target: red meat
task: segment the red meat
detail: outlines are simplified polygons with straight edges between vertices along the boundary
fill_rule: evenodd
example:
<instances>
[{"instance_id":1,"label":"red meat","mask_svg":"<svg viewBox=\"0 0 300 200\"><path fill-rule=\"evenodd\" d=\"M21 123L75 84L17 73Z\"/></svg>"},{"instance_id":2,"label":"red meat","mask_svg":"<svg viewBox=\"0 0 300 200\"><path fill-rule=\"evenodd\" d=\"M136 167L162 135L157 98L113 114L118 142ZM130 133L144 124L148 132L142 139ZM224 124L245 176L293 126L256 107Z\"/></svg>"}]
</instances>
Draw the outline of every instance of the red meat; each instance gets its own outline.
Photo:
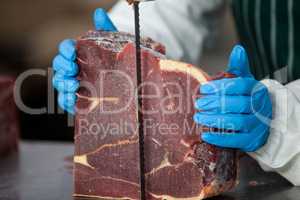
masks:
<instances>
[{"instance_id":1,"label":"red meat","mask_svg":"<svg viewBox=\"0 0 300 200\"><path fill-rule=\"evenodd\" d=\"M5 155L9 153L17 150L19 133L19 120L17 115L16 106L14 102L13 93L14 80L12 78L6 77L1 76L0 79L0 155Z\"/></svg>"},{"instance_id":2,"label":"red meat","mask_svg":"<svg viewBox=\"0 0 300 200\"><path fill-rule=\"evenodd\" d=\"M80 38L77 43L78 62L80 69L79 77L82 86L78 93L77 110L75 128L75 196L94 197L109 199L139 199L139 158L136 86L136 74L134 37L126 33L115 33L96 31L92 31ZM148 38L143 38L142 43L142 78L143 110L145 142L145 169L147 200L183 199L190 200L197 200L217 195L234 187L236 183L237 171L236 151L229 149L222 149L205 143L200 140L200 135L203 128L196 125L193 121L195 99L199 96L199 86L211 79L205 72L191 65L164 59L165 48L160 44Z\"/></svg>"}]
</instances>

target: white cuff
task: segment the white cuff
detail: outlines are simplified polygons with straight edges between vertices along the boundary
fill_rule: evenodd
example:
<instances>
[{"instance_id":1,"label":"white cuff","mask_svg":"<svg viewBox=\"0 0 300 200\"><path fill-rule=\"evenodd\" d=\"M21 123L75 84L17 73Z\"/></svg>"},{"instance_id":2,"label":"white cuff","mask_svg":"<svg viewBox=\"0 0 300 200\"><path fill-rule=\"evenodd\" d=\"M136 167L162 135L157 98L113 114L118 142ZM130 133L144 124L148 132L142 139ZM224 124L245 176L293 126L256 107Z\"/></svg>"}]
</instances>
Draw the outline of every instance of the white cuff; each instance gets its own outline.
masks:
<instances>
[{"instance_id":1,"label":"white cuff","mask_svg":"<svg viewBox=\"0 0 300 200\"><path fill-rule=\"evenodd\" d=\"M270 135L266 144L259 150L253 153L248 153L259 162L263 169L270 171L275 171L279 173L295 184L299 184L300 180L300 131L300 103L296 95L300 93L300 83L299 81L291 83L287 86L282 86L279 82L272 80L263 80L262 83L266 85L270 94L273 106L273 119L270 126ZM299 90L292 89L290 88L298 88Z\"/></svg>"}]
</instances>

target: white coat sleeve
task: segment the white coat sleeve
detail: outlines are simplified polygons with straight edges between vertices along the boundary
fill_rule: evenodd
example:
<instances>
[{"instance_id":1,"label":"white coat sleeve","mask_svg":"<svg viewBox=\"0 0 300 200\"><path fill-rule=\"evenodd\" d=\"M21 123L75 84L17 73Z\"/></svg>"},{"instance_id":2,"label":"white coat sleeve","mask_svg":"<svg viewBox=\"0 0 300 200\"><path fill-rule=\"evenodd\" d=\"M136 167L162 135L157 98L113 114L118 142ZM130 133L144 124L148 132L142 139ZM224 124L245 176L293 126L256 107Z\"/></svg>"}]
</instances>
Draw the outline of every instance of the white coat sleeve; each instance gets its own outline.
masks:
<instances>
[{"instance_id":1,"label":"white coat sleeve","mask_svg":"<svg viewBox=\"0 0 300 200\"><path fill-rule=\"evenodd\" d=\"M221 18L220 15L223 12L219 12L224 3L223 0L157 0L149 2L141 3L140 6L141 35L148 36L165 45L167 50L167 57L176 60L184 61L193 64L198 65L202 50L207 41L210 41L215 33ZM124 1L120 1L111 9L110 16L113 22L120 31L124 31L134 33L134 17L132 8Z\"/></svg>"},{"instance_id":2,"label":"white coat sleeve","mask_svg":"<svg viewBox=\"0 0 300 200\"><path fill-rule=\"evenodd\" d=\"M257 160L263 169L267 171L276 171L296 186L300 186L300 80L292 82L285 86L282 85L276 81L272 80L263 80L262 82L268 87L271 97L273 105L273 119L271 123L270 134L268 141L261 149L253 153L249 153L253 158Z\"/></svg>"}]
</instances>

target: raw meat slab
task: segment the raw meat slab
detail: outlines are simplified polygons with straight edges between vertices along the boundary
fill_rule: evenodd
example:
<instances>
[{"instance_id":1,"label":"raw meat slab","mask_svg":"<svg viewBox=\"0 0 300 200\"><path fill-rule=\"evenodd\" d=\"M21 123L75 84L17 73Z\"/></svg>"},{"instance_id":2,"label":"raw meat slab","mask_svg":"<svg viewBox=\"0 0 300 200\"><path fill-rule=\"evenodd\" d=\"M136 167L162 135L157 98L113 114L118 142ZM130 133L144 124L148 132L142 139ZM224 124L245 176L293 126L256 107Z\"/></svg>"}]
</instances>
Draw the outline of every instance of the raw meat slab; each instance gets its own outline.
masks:
<instances>
[{"instance_id":1,"label":"raw meat slab","mask_svg":"<svg viewBox=\"0 0 300 200\"><path fill-rule=\"evenodd\" d=\"M134 37L129 34L120 32L116 33L96 31L91 31L77 40L77 46L78 64L80 68L80 73L78 77L82 86L78 93L77 110L75 128L75 155L74 159L75 167L74 171L75 181L75 196L92 197L107 199L139 199L139 159L136 87L136 74ZM142 75L143 111L145 142L145 162L147 200L198 200L217 195L234 187L236 183L237 171L236 151L229 149L222 149L205 143L200 140L200 135L203 127L197 126L193 121L195 99L199 96L199 86L211 79L205 72L191 65L164 59L165 50L164 46L145 37L142 41Z\"/></svg>"}]
</instances>

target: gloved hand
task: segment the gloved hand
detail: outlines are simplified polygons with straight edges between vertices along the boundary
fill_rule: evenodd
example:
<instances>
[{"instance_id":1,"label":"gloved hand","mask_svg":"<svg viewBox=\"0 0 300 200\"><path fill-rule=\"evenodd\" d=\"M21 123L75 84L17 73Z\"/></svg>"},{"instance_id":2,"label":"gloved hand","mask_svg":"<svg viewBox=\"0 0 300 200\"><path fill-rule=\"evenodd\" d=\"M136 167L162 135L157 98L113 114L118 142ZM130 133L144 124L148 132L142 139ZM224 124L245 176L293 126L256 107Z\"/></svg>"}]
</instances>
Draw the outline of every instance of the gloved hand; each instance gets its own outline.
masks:
<instances>
[{"instance_id":1,"label":"gloved hand","mask_svg":"<svg viewBox=\"0 0 300 200\"><path fill-rule=\"evenodd\" d=\"M200 111L194 115L194 121L199 124L212 128L231 130L231 133L221 132L216 133L210 130L212 132L204 132L201 136L203 141L221 147L239 149L246 152L254 152L265 144L269 135L269 126L272 116L272 105L267 88L261 83L254 79L253 75L250 72L248 58L245 49L241 46L237 45L233 50L230 57L228 72L235 75L238 78L226 78L219 80L215 80L201 86L200 91L203 96L196 101L195 107Z\"/></svg>"},{"instance_id":2,"label":"gloved hand","mask_svg":"<svg viewBox=\"0 0 300 200\"><path fill-rule=\"evenodd\" d=\"M76 44L74 40L70 39L67 39L60 43L59 48L59 54L54 58L53 63L53 69L55 73L52 81L54 86L58 91L58 102L60 107L73 115L75 113L76 95L75 94L79 87L79 82L76 78L78 71L78 66L76 62L76 50L75 48ZM94 17L94 23L96 30L113 31L117 31L116 27L114 26L106 12L100 8L95 10Z\"/></svg>"}]
</instances>

